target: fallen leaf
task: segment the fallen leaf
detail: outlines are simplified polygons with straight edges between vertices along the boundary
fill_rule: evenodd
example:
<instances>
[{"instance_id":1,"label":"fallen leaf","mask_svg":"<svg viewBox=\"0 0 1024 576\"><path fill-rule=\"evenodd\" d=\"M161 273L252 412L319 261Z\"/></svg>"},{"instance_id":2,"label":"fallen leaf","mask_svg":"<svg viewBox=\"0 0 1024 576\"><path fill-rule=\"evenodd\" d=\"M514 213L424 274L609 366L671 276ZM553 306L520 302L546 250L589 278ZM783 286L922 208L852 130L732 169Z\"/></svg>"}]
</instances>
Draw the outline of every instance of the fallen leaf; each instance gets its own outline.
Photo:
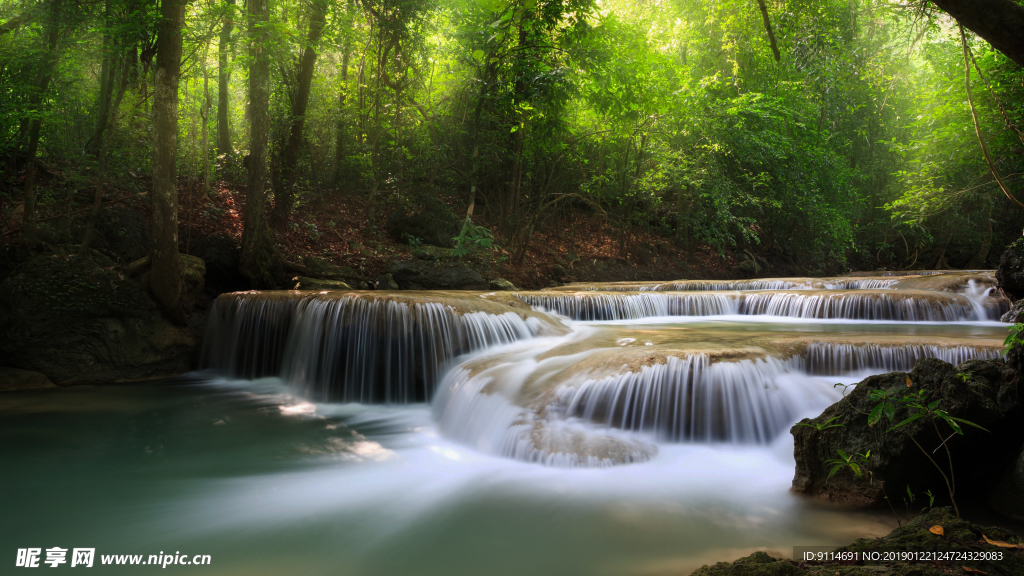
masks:
<instances>
[{"instance_id":1,"label":"fallen leaf","mask_svg":"<svg viewBox=\"0 0 1024 576\"><path fill-rule=\"evenodd\" d=\"M1007 548L1024 548L1024 544L1010 544L1004 541L994 540L989 539L986 535L983 534L983 538L987 543L998 547Z\"/></svg>"},{"instance_id":2,"label":"fallen leaf","mask_svg":"<svg viewBox=\"0 0 1024 576\"><path fill-rule=\"evenodd\" d=\"M911 387L912 385L912 381L909 375L907 375L906 378L906 385L907 387Z\"/></svg>"},{"instance_id":3,"label":"fallen leaf","mask_svg":"<svg viewBox=\"0 0 1024 576\"><path fill-rule=\"evenodd\" d=\"M944 530L942 526L940 525L935 525L930 528L929 527L929 532L940 536L944 535Z\"/></svg>"},{"instance_id":4,"label":"fallen leaf","mask_svg":"<svg viewBox=\"0 0 1024 576\"><path fill-rule=\"evenodd\" d=\"M961 566L961 567L965 572L987 576L987 573L981 570L965 566Z\"/></svg>"}]
</instances>

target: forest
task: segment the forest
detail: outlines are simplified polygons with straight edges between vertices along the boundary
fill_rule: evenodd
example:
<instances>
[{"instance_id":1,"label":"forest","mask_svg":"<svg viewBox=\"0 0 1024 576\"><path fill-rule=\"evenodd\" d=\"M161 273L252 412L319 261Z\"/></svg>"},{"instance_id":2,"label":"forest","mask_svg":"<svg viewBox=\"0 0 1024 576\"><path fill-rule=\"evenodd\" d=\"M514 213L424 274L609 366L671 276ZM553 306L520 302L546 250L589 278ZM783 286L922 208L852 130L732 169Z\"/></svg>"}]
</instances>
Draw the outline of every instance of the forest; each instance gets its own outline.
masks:
<instances>
[{"instance_id":1,"label":"forest","mask_svg":"<svg viewBox=\"0 0 1024 576\"><path fill-rule=\"evenodd\" d=\"M1024 192L1024 76L1019 36L997 26L1020 20L1024 8L1011 0L980 3L861 0L242 0L4 0L0 5L0 195L6 271L32 253L62 245L102 248L103 212L128 205L150 226L154 296L168 312L184 291L181 259L202 236L224 232L241 247L240 269L251 288L285 287L304 257L341 265L368 279L421 245L438 244L522 284L537 286L574 278L620 280L666 276L706 277L756 272L826 274L851 270L993 268L1003 247L1020 235ZM395 226L402 214L427 214L437 231Z\"/></svg>"}]
</instances>

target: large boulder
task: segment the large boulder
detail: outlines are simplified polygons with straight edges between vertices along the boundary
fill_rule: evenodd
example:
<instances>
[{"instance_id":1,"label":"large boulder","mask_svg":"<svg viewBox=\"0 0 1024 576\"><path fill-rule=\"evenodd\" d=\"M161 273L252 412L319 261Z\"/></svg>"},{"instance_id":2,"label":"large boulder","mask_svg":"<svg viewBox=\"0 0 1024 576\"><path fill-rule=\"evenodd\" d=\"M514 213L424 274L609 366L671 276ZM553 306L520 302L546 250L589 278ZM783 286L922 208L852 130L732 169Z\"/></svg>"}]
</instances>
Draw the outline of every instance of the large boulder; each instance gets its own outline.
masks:
<instances>
[{"instance_id":1,"label":"large boulder","mask_svg":"<svg viewBox=\"0 0 1024 576\"><path fill-rule=\"evenodd\" d=\"M1013 302L1024 297L1024 238L1017 240L1008 246L1001 256L996 275L998 286L1007 297Z\"/></svg>"},{"instance_id":2,"label":"large boulder","mask_svg":"<svg viewBox=\"0 0 1024 576\"><path fill-rule=\"evenodd\" d=\"M57 387L42 373L23 369L0 366L0 392L55 388Z\"/></svg>"},{"instance_id":3,"label":"large boulder","mask_svg":"<svg viewBox=\"0 0 1024 576\"><path fill-rule=\"evenodd\" d=\"M488 290L488 283L479 273L464 264L454 263L444 264L418 260L397 263L388 270L399 287L404 290Z\"/></svg>"},{"instance_id":4,"label":"large boulder","mask_svg":"<svg viewBox=\"0 0 1024 576\"><path fill-rule=\"evenodd\" d=\"M205 287L215 296L222 293L240 291L248 289L250 285L249 280L239 272L240 256L240 249L231 237L225 234L217 233L206 237L200 240L192 247L190 254L203 260L205 264Z\"/></svg>"},{"instance_id":5,"label":"large boulder","mask_svg":"<svg viewBox=\"0 0 1024 576\"><path fill-rule=\"evenodd\" d=\"M418 241L427 244L448 248L454 248L454 239L461 232L461 222L448 208L443 202L434 196L423 201L421 205L408 211L396 211L389 216L386 223L388 234L402 243L413 243Z\"/></svg>"},{"instance_id":6,"label":"large boulder","mask_svg":"<svg viewBox=\"0 0 1024 576\"><path fill-rule=\"evenodd\" d=\"M144 216L137 210L131 207L122 205L113 205L102 209L97 217L94 237L92 241L92 246L113 255L122 263L132 262L146 256L152 247L152 235Z\"/></svg>"},{"instance_id":7,"label":"large boulder","mask_svg":"<svg viewBox=\"0 0 1024 576\"><path fill-rule=\"evenodd\" d=\"M1024 322L1024 299L1020 299L1013 303L1009 310L1000 317L1000 321L1008 323L1019 323Z\"/></svg>"},{"instance_id":8,"label":"large boulder","mask_svg":"<svg viewBox=\"0 0 1024 576\"><path fill-rule=\"evenodd\" d=\"M814 419L806 419L792 428L796 468L793 491L858 505L873 506L883 505L886 496L897 498L909 488L918 495L930 490L942 501L948 492L942 476L914 440L931 454L950 435L947 443L955 468L958 494L986 492L991 489L990 466L1024 443L1024 431L1016 423L1021 414L1015 370L995 360L970 360L955 367L938 359L923 359L908 373L898 372L869 377L857 385L854 390ZM938 429L925 417L891 432L890 427L911 415L910 409L900 406L892 423L886 418L870 427L868 415L878 403L869 397L873 390L884 390L901 398L905 393L924 390L928 402L941 400L937 408L987 428L991 433L964 426L965 435L955 435L946 423L939 423ZM871 454L863 474L859 477L847 467L830 476L829 460L837 458L839 449L848 454ZM943 466L948 464L944 451L934 458ZM840 426L818 430L817 424Z\"/></svg>"},{"instance_id":9,"label":"large boulder","mask_svg":"<svg viewBox=\"0 0 1024 576\"><path fill-rule=\"evenodd\" d=\"M176 326L166 319L142 287L107 262L97 266L83 262L73 255L50 254L31 258L0 285L0 364L43 373L52 382L59 385L86 383L134 381L181 373L189 369L191 352L197 341L196 329Z\"/></svg>"}]
</instances>

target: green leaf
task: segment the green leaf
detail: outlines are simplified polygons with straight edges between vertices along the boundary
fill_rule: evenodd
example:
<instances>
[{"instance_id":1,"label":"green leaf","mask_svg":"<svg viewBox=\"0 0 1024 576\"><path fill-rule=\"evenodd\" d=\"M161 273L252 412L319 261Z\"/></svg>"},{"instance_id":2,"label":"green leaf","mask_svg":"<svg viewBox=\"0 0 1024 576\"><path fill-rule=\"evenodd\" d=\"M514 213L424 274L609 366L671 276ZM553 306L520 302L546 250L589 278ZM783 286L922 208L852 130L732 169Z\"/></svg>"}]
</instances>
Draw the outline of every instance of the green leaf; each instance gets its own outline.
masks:
<instances>
[{"instance_id":1,"label":"green leaf","mask_svg":"<svg viewBox=\"0 0 1024 576\"><path fill-rule=\"evenodd\" d=\"M869 427L874 425L880 420L882 415L883 405L879 404L871 411L869 415L868 422Z\"/></svg>"},{"instance_id":2,"label":"green leaf","mask_svg":"<svg viewBox=\"0 0 1024 576\"><path fill-rule=\"evenodd\" d=\"M912 422L922 417L924 414L914 414L906 419L890 428L890 431L894 430Z\"/></svg>"}]
</instances>

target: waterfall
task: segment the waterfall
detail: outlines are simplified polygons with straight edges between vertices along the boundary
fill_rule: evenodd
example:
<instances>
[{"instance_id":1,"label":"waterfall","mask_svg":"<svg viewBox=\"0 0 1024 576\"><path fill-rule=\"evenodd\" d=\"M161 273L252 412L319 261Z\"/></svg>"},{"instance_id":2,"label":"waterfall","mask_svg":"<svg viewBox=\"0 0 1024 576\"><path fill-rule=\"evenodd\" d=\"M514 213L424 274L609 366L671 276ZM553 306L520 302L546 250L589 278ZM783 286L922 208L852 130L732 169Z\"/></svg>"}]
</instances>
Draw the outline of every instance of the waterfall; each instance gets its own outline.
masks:
<instances>
[{"instance_id":1,"label":"waterfall","mask_svg":"<svg viewBox=\"0 0 1024 576\"><path fill-rule=\"evenodd\" d=\"M658 291L725 291L748 290L805 290L818 289L837 290L860 289L882 289L890 287L901 280L897 278L840 278L827 279L807 278L790 278L719 281L687 280L664 282L632 282L581 284L570 284L556 288L549 288L544 291L568 291L635 292Z\"/></svg>"},{"instance_id":2,"label":"waterfall","mask_svg":"<svg viewBox=\"0 0 1024 576\"><path fill-rule=\"evenodd\" d=\"M550 356L545 352L567 343L563 338L552 345L520 344L518 350L470 359L449 373L435 400L434 409L442 434L485 452L526 461L558 466L603 466L647 460L656 448L643 439L648 436L663 442L758 444L770 443L803 415L817 412L841 396L829 380L807 374L840 377L851 372L909 370L921 358L936 357L956 364L970 359L999 357L999 348L991 346L908 344L885 345L812 342L802 347L799 355L728 361L703 353L681 353L664 357L657 363L631 368L620 364L620 349L594 349L563 356ZM577 368L585 364L602 367L596 371Z\"/></svg>"},{"instance_id":3,"label":"waterfall","mask_svg":"<svg viewBox=\"0 0 1024 576\"><path fill-rule=\"evenodd\" d=\"M559 389L558 396L566 417L575 417L634 432L654 432L660 440L744 443L766 443L788 428L800 413L806 412L809 402L813 405L833 402L835 395L827 388L795 385L781 386L776 381L787 369L786 363L775 358L710 363L706 354L694 354L681 358L669 357L666 363L640 367L640 372L630 372L598 379L588 379L576 385L565 385Z\"/></svg>"},{"instance_id":4,"label":"waterfall","mask_svg":"<svg viewBox=\"0 0 1024 576\"><path fill-rule=\"evenodd\" d=\"M1004 302L987 299L972 299L962 294L939 292L920 292L881 290L867 290L849 291L831 291L674 293L654 292L628 293L577 292L573 293L547 292L519 293L521 299L534 306L578 320L590 321L632 319L659 316L708 316L729 314L778 316L804 318L906 321L953 321L998 319L1005 306Z\"/></svg>"},{"instance_id":5,"label":"waterfall","mask_svg":"<svg viewBox=\"0 0 1024 576\"><path fill-rule=\"evenodd\" d=\"M890 291L884 292L858 291L810 294L794 293L754 293L744 295L739 307L739 314L764 315L806 318L911 321L948 321L997 319L996 310L979 309L971 300L962 295L936 292L931 293Z\"/></svg>"},{"instance_id":6,"label":"waterfall","mask_svg":"<svg viewBox=\"0 0 1024 576\"><path fill-rule=\"evenodd\" d=\"M802 354L792 360L792 366L811 374L832 375L864 370L882 371L886 372L911 370L918 360L925 358L936 358L955 365L971 359L996 358L1001 357L1001 349L992 347L955 345L945 346L922 344L884 345L872 344L847 344L814 342L807 345Z\"/></svg>"},{"instance_id":7,"label":"waterfall","mask_svg":"<svg viewBox=\"0 0 1024 576\"><path fill-rule=\"evenodd\" d=\"M510 307L482 301L478 304L502 313L460 311L451 305L413 297L389 295L380 297L353 293L329 292L309 294L295 293L242 293L222 296L214 303L201 357L201 367L214 369L234 377L253 378L277 375L315 400L398 403L419 402L429 400L448 361L454 356L486 347L533 337L545 328L536 317L523 318Z\"/></svg>"},{"instance_id":8,"label":"waterfall","mask_svg":"<svg viewBox=\"0 0 1024 576\"><path fill-rule=\"evenodd\" d=\"M632 319L659 316L711 316L737 313L736 294L668 294L646 292L628 294L587 292L569 293L542 292L516 294L528 304L577 320L591 321Z\"/></svg>"}]
</instances>

